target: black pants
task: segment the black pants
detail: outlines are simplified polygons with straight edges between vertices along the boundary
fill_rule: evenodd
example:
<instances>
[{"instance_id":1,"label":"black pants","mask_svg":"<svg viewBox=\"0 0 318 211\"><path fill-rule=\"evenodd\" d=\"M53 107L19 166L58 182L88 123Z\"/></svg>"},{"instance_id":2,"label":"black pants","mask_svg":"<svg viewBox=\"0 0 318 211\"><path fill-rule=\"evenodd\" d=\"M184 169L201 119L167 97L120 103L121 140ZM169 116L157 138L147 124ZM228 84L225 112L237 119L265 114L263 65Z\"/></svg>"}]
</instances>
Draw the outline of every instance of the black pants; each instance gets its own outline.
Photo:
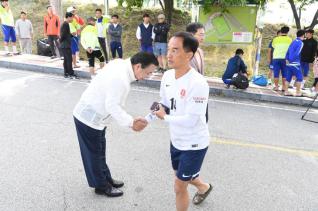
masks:
<instances>
[{"instance_id":1,"label":"black pants","mask_svg":"<svg viewBox=\"0 0 318 211\"><path fill-rule=\"evenodd\" d=\"M101 51L99 50L95 50L91 53L86 52L87 54L88 59L89 63L89 67L95 67L95 58L99 59L100 62L104 62L105 60Z\"/></svg>"},{"instance_id":2,"label":"black pants","mask_svg":"<svg viewBox=\"0 0 318 211\"><path fill-rule=\"evenodd\" d=\"M74 75L74 71L72 65L72 53L71 48L63 48L60 50L62 50L64 57L63 65L64 67L64 74L65 76L70 75Z\"/></svg>"},{"instance_id":3,"label":"black pants","mask_svg":"<svg viewBox=\"0 0 318 211\"><path fill-rule=\"evenodd\" d=\"M110 44L110 46L113 60L115 57L116 59L116 50L118 54L119 59L120 58L123 58L123 53L122 46L121 42L113 41Z\"/></svg>"},{"instance_id":4,"label":"black pants","mask_svg":"<svg viewBox=\"0 0 318 211\"><path fill-rule=\"evenodd\" d=\"M313 87L317 87L316 86L318 83L318 78L315 78L313 85Z\"/></svg>"},{"instance_id":5,"label":"black pants","mask_svg":"<svg viewBox=\"0 0 318 211\"><path fill-rule=\"evenodd\" d=\"M58 56L62 57L63 56L62 54L58 40L58 36L54 35L48 35L48 42L50 46L51 51L53 55L53 56L57 56L56 51L56 50L58 51L60 55Z\"/></svg>"},{"instance_id":6,"label":"black pants","mask_svg":"<svg viewBox=\"0 0 318 211\"><path fill-rule=\"evenodd\" d=\"M106 40L107 39L103 38L98 37L99 43L104 54L106 61L107 64L108 62L108 56L106 46Z\"/></svg>"},{"instance_id":7,"label":"black pants","mask_svg":"<svg viewBox=\"0 0 318 211\"><path fill-rule=\"evenodd\" d=\"M80 149L83 163L88 183L90 187L97 188L104 188L109 185L112 180L111 174L109 169L106 163L106 141L105 134L106 128L103 130L97 130L87 126L75 118L74 118Z\"/></svg>"}]
</instances>

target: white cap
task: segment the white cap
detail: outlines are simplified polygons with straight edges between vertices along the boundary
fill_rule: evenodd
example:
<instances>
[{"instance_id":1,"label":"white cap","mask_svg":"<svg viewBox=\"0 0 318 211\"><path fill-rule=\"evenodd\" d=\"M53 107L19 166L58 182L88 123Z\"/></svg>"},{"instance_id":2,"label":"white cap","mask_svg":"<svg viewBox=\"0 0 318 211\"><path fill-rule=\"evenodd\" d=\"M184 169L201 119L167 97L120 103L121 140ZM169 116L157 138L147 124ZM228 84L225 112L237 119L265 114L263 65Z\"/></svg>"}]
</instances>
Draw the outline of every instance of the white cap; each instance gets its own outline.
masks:
<instances>
[{"instance_id":1,"label":"white cap","mask_svg":"<svg viewBox=\"0 0 318 211\"><path fill-rule=\"evenodd\" d=\"M160 18L165 19L165 15L163 14L159 14L158 16L159 20Z\"/></svg>"},{"instance_id":2,"label":"white cap","mask_svg":"<svg viewBox=\"0 0 318 211\"><path fill-rule=\"evenodd\" d=\"M76 9L72 6L70 7L68 7L66 11L68 12L72 12Z\"/></svg>"}]
</instances>

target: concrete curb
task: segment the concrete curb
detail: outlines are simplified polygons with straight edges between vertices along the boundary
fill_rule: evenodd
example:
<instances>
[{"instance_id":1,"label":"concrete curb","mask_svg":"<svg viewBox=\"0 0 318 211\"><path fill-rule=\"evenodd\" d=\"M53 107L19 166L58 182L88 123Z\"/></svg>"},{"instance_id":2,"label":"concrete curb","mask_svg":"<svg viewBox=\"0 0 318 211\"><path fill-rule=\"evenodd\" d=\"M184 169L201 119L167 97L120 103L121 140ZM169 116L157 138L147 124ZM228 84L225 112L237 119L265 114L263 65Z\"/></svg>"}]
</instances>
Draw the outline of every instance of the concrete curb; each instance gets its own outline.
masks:
<instances>
[{"instance_id":1,"label":"concrete curb","mask_svg":"<svg viewBox=\"0 0 318 211\"><path fill-rule=\"evenodd\" d=\"M307 106L311 104L313 100L311 99L298 98L294 97L278 96L270 95L266 94L252 93L245 90L224 89L220 88L210 87L210 95L222 96L231 98L246 99L258 101L270 102L286 104L294 105ZM135 82L134 84L138 86L145 86L153 88L160 88L160 81L156 80L142 80L144 81ZM318 99L313 105L313 107L318 108Z\"/></svg>"},{"instance_id":2,"label":"concrete curb","mask_svg":"<svg viewBox=\"0 0 318 211\"><path fill-rule=\"evenodd\" d=\"M246 99L258 101L270 102L286 104L294 105L307 106L312 103L312 99L297 98L293 97L278 96L248 92L248 90L238 90L210 87L210 95L225 96L223 97ZM48 74L63 75L65 71L61 68L57 67L52 67L30 64L25 64L16 62L2 61L0 59L0 67L11 69L25 70L30 71L44 73ZM159 89L160 87L160 80L155 80L147 79L142 81L134 82L135 85L140 86L144 86ZM90 73L85 71L75 70L75 72L79 77L87 79L91 79ZM318 100L313 105L313 107L318 108Z\"/></svg>"},{"instance_id":3,"label":"concrete curb","mask_svg":"<svg viewBox=\"0 0 318 211\"><path fill-rule=\"evenodd\" d=\"M30 71L43 73L50 74L60 75L64 75L64 71L62 68L56 67L51 67L38 65L21 63L16 62L2 61L0 59L0 67L11 69L25 70ZM91 79L90 73L85 71L74 70L75 74L77 74L79 77L87 79Z\"/></svg>"}]
</instances>

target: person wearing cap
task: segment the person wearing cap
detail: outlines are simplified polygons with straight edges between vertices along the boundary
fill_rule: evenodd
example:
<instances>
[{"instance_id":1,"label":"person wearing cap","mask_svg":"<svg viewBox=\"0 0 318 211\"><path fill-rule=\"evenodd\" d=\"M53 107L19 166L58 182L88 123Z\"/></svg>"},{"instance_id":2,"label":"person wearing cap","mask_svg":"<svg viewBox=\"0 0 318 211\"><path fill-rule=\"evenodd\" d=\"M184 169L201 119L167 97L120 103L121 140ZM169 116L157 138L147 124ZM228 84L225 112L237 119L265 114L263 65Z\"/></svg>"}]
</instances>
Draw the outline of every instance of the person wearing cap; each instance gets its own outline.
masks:
<instances>
[{"instance_id":1,"label":"person wearing cap","mask_svg":"<svg viewBox=\"0 0 318 211\"><path fill-rule=\"evenodd\" d=\"M74 14L70 13L67 12L65 15L65 20L61 27L61 31L60 29L61 34L60 39L61 47L64 57L64 64L63 62L64 70L64 77L67 78L78 78L74 73L74 71L72 65L72 50L71 52L72 35L70 29L70 24L73 20Z\"/></svg>"},{"instance_id":2,"label":"person wearing cap","mask_svg":"<svg viewBox=\"0 0 318 211\"><path fill-rule=\"evenodd\" d=\"M103 15L102 10L103 9L98 8L95 10L96 20L96 24L98 31L98 39L100 46L102 50L107 64L108 62L108 58L106 37L107 31L107 27L108 29L110 19L109 16Z\"/></svg>"},{"instance_id":3,"label":"person wearing cap","mask_svg":"<svg viewBox=\"0 0 318 211\"><path fill-rule=\"evenodd\" d=\"M52 55L52 59L56 58L57 56L61 57L62 56L62 52L61 52L58 40L60 35L60 20L58 16L54 14L53 8L50 4L48 7L47 5L47 14L44 18L44 36L48 38L48 42L50 46Z\"/></svg>"},{"instance_id":4,"label":"person wearing cap","mask_svg":"<svg viewBox=\"0 0 318 211\"><path fill-rule=\"evenodd\" d=\"M123 57L123 52L121 40L122 32L122 27L119 23L119 19L118 15L114 14L113 16L112 14L112 20L108 28L108 33L110 36L110 46L113 60L114 59L116 58L116 51L117 51L119 59Z\"/></svg>"},{"instance_id":5,"label":"person wearing cap","mask_svg":"<svg viewBox=\"0 0 318 211\"><path fill-rule=\"evenodd\" d=\"M159 16L158 14L158 23L155 24L153 28L153 31L155 35L154 44L154 53L157 58L158 58L159 66L159 71L163 72L166 70L167 60L167 44L168 34L170 29L170 25L165 22L165 16L164 14L160 14Z\"/></svg>"},{"instance_id":6,"label":"person wearing cap","mask_svg":"<svg viewBox=\"0 0 318 211\"><path fill-rule=\"evenodd\" d=\"M15 28L14 19L8 0L1 0L0 11L0 16L2 25L2 29L4 37L4 44L5 50L7 55L11 55L9 49L9 42L11 41L13 52L14 55L18 55L19 53L17 52L16 43L16 35Z\"/></svg>"},{"instance_id":7,"label":"person wearing cap","mask_svg":"<svg viewBox=\"0 0 318 211\"><path fill-rule=\"evenodd\" d=\"M20 15L21 13L20 19L16 21L15 30L16 28L16 34L18 38L19 39L21 52L27 54L32 54L32 45L33 31L33 27L31 22L28 18L27 20L27 16L26 12L22 11L21 11Z\"/></svg>"},{"instance_id":8,"label":"person wearing cap","mask_svg":"<svg viewBox=\"0 0 318 211\"><path fill-rule=\"evenodd\" d=\"M142 52L146 52L153 53L153 48L152 44L155 37L155 35L153 31L153 26L150 22L150 18L149 14L144 14L143 17L143 23L142 23L137 27L136 36L137 38L140 42L141 47L140 50Z\"/></svg>"},{"instance_id":9,"label":"person wearing cap","mask_svg":"<svg viewBox=\"0 0 318 211\"><path fill-rule=\"evenodd\" d=\"M86 51L89 63L89 68L91 75L95 75L95 58L99 59L100 63L100 68L103 69L105 60L102 53L100 49L100 46L97 35L98 35L98 31L96 27L95 28L96 20L96 19L90 16L87 20L87 26L82 30L81 37L81 43L83 47Z\"/></svg>"},{"instance_id":10,"label":"person wearing cap","mask_svg":"<svg viewBox=\"0 0 318 211\"><path fill-rule=\"evenodd\" d=\"M301 52L301 68L303 75L304 78L301 84L301 88L304 89L305 84L308 79L309 72L310 68L310 64L312 64L315 58L315 56L317 49L317 41L313 38L314 30L310 29L306 31L306 39L302 41L304 45Z\"/></svg>"}]
</instances>

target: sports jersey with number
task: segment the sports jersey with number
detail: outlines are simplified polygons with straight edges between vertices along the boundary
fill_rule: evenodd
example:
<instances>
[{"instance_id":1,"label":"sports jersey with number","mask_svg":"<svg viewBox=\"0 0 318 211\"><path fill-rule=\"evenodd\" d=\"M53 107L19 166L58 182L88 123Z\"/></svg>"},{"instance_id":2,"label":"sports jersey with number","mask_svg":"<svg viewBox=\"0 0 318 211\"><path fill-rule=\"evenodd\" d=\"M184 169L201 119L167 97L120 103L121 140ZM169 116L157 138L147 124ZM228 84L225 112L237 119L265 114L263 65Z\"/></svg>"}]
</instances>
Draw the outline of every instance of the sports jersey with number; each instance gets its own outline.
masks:
<instances>
[{"instance_id":1,"label":"sports jersey with number","mask_svg":"<svg viewBox=\"0 0 318 211\"><path fill-rule=\"evenodd\" d=\"M198 150L206 148L209 144L209 134L207 120L207 108L209 93L209 87L204 77L192 68L190 71L183 76L177 79L175 77L175 70L170 70L165 73L162 79L160 90L161 103L169 108L170 108L170 114L165 116L164 120L169 123L171 141L174 147L180 150Z\"/></svg>"}]
</instances>

